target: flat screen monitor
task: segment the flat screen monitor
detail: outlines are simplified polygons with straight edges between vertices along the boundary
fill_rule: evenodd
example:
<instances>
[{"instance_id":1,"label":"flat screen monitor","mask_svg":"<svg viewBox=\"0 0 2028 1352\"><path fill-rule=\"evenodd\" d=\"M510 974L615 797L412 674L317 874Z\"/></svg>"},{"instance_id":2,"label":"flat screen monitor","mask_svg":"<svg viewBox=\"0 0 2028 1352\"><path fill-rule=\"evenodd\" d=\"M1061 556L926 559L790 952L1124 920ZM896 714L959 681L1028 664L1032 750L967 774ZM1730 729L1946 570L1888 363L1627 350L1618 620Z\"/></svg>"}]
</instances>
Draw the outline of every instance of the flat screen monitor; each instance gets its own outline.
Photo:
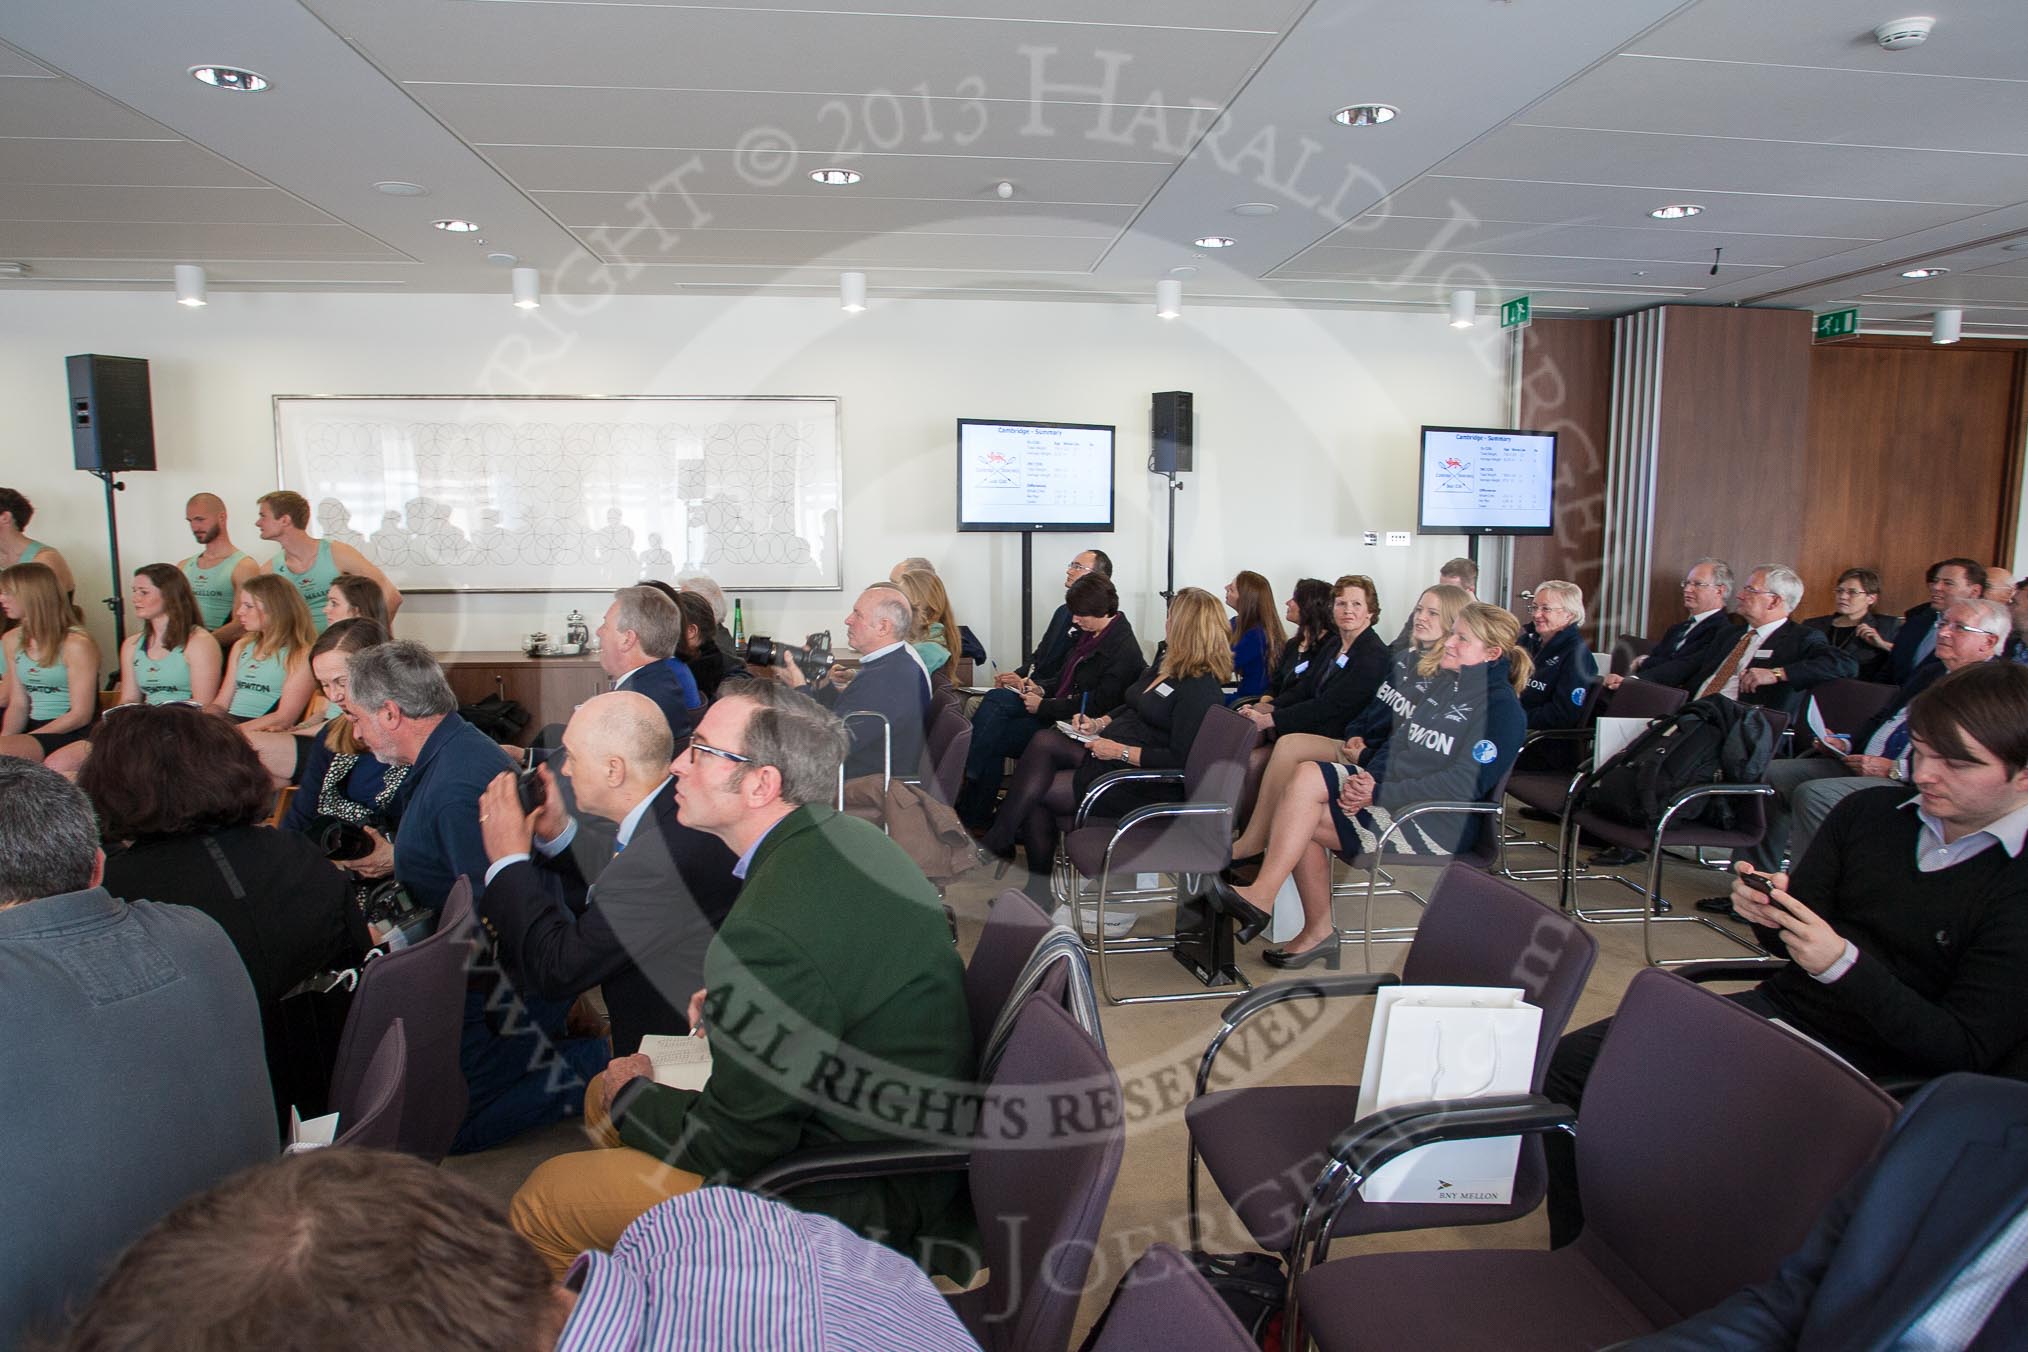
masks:
<instances>
[{"instance_id":1,"label":"flat screen monitor","mask_svg":"<svg viewBox=\"0 0 2028 1352\"><path fill-rule=\"evenodd\" d=\"M1421 431L1419 490L1419 532L1425 534L1542 535L1552 534L1557 441L1557 433L1519 430L1424 426Z\"/></svg>"},{"instance_id":2,"label":"flat screen monitor","mask_svg":"<svg viewBox=\"0 0 2028 1352\"><path fill-rule=\"evenodd\" d=\"M1108 532L1114 529L1115 426L1068 423L958 419L957 529L963 531L1017 532L1058 531Z\"/></svg>"}]
</instances>

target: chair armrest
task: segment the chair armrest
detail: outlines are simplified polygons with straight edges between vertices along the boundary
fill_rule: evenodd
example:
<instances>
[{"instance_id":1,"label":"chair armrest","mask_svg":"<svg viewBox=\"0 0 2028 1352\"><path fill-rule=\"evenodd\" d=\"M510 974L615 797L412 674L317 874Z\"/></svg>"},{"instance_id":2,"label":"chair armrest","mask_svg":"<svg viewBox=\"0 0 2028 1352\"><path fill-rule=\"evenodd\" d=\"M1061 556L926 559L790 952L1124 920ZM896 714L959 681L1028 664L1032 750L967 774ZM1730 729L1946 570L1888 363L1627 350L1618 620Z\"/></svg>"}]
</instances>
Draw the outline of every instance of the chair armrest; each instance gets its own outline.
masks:
<instances>
[{"instance_id":1,"label":"chair armrest","mask_svg":"<svg viewBox=\"0 0 2028 1352\"><path fill-rule=\"evenodd\" d=\"M1400 984L1400 975L1390 972L1363 972L1287 979L1257 986L1234 1000L1221 1013L1221 1026L1206 1047L1196 1076L1195 1095L1205 1094L1214 1062L1225 1044L1242 1023L1269 1008L1292 1000L1311 998L1321 999L1370 996L1380 989Z\"/></svg>"},{"instance_id":2,"label":"chair armrest","mask_svg":"<svg viewBox=\"0 0 2028 1352\"><path fill-rule=\"evenodd\" d=\"M1100 797L1111 788L1120 784L1138 782L1184 782L1183 770L1124 768L1104 774L1088 789L1075 814L1074 823L1076 827L1084 826Z\"/></svg>"},{"instance_id":3,"label":"chair armrest","mask_svg":"<svg viewBox=\"0 0 2028 1352\"><path fill-rule=\"evenodd\" d=\"M1332 1143L1331 1156L1349 1170L1355 1182L1363 1180L1399 1156L1427 1144L1575 1129L1577 1112L1538 1093L1416 1102L1375 1112L1340 1131Z\"/></svg>"},{"instance_id":4,"label":"chair armrest","mask_svg":"<svg viewBox=\"0 0 2028 1352\"><path fill-rule=\"evenodd\" d=\"M867 718L878 719L881 726L883 745L883 793L893 777L892 772L892 725L887 716L875 710L854 710L840 716L842 721L849 726L853 720Z\"/></svg>"},{"instance_id":5,"label":"chair armrest","mask_svg":"<svg viewBox=\"0 0 2028 1352\"><path fill-rule=\"evenodd\" d=\"M970 1148L886 1144L827 1147L798 1152L770 1164L739 1185L750 1192L777 1195L816 1183L963 1171L969 1168Z\"/></svg>"},{"instance_id":6,"label":"chair armrest","mask_svg":"<svg viewBox=\"0 0 2028 1352\"><path fill-rule=\"evenodd\" d=\"M1733 958L1701 960L1674 965L1669 970L1697 984L1710 982L1760 980L1773 969L1787 964L1781 960Z\"/></svg>"},{"instance_id":7,"label":"chair armrest","mask_svg":"<svg viewBox=\"0 0 2028 1352\"><path fill-rule=\"evenodd\" d=\"M1572 741L1591 741L1595 736L1595 728L1591 726L1573 728L1529 729L1524 736L1524 745L1543 740Z\"/></svg>"}]
</instances>

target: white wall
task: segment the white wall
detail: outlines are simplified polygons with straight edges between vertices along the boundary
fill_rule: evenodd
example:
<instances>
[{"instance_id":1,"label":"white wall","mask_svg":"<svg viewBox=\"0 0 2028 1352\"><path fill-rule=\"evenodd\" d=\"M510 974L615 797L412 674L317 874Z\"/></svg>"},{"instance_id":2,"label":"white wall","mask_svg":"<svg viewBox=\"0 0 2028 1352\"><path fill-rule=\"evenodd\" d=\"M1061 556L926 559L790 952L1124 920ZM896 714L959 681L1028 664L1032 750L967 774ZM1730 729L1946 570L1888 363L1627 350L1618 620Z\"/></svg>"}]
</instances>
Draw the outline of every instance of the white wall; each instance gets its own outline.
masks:
<instances>
[{"instance_id":1,"label":"white wall","mask_svg":"<svg viewBox=\"0 0 2028 1352\"><path fill-rule=\"evenodd\" d=\"M102 487L72 467L63 356L86 351L151 360L159 471L129 475L119 501L123 566L184 557L194 548L180 517L188 494L210 489L228 500L235 542L268 556L253 529L254 498L276 486L270 395L451 393L817 395L842 398L847 583L875 580L906 554L935 558L962 617L1001 662L1015 661L1019 638L1019 538L954 534L954 419L971 416L1110 423L1120 426L1118 532L1106 539L1036 537L1037 621L1058 601L1062 563L1091 543L1113 555L1125 610L1152 645L1164 564L1164 481L1145 472L1150 391L1187 388L1196 394L1199 466L1177 502L1177 583L1218 589L1241 567L1264 572L1283 596L1296 576L1368 571L1377 579L1390 632L1442 559L1464 551L1461 537L1417 538L1411 548L1362 547L1359 532L1413 529L1416 430L1421 422L1495 426L1502 421L1502 342L1483 327L1460 335L1439 315L1190 306L1178 322L1159 322L1148 305L888 300L853 318L825 299L551 298L539 313L516 312L503 297L213 293L207 309L184 310L163 293L9 292L0 311L0 482L24 491L37 506L30 534L62 548L79 575L79 600L108 653L111 631ZM596 618L603 601L589 594L413 596L398 628L440 650L509 647L529 629L556 631L573 605ZM823 626L841 635L848 592L746 595L749 630L796 637Z\"/></svg>"}]
</instances>

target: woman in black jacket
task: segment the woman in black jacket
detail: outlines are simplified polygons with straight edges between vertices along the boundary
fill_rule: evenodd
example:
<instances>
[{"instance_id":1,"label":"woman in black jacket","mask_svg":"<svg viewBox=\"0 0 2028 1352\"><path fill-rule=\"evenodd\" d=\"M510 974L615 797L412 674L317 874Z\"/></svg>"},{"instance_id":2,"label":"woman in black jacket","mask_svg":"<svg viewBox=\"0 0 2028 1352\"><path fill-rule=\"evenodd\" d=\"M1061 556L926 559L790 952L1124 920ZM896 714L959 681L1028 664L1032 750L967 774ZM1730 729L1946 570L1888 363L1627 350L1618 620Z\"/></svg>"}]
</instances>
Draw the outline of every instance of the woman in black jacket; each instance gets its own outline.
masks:
<instances>
[{"instance_id":1,"label":"woman in black jacket","mask_svg":"<svg viewBox=\"0 0 2028 1352\"><path fill-rule=\"evenodd\" d=\"M210 915L224 930L246 967L261 1009L279 1127L293 1102L309 1116L322 1111L336 1048L336 1026L327 1026L328 1045L312 1030L287 1027L282 997L315 973L354 966L367 947L364 921L349 904L346 877L302 834L264 825L275 793L257 755L233 725L191 705L127 706L103 721L78 781L98 812L108 847L103 885L120 899L186 905Z\"/></svg>"},{"instance_id":2,"label":"woman in black jacket","mask_svg":"<svg viewBox=\"0 0 2028 1352\"><path fill-rule=\"evenodd\" d=\"M1535 668L1520 698L1530 730L1577 727L1584 722L1589 688L1597 681L1597 664L1580 630L1586 615L1581 591L1574 583L1548 579L1534 588L1531 612L1533 631L1523 639Z\"/></svg>"},{"instance_id":3,"label":"woman in black jacket","mask_svg":"<svg viewBox=\"0 0 2028 1352\"><path fill-rule=\"evenodd\" d=\"M1270 736L1293 732L1342 738L1344 728L1367 706L1391 671L1391 656L1386 642L1375 629L1381 613L1377 589L1369 577L1348 574L1336 580L1332 610L1335 634L1315 647L1304 669L1270 707L1249 706L1241 710Z\"/></svg>"},{"instance_id":4,"label":"woman in black jacket","mask_svg":"<svg viewBox=\"0 0 2028 1352\"><path fill-rule=\"evenodd\" d=\"M983 843L988 851L1010 859L1018 842L1026 852L1029 868L1028 891L1040 902L1050 900L1049 881L1059 835L1057 819L1072 812L1085 791L1108 771L1123 768L1182 769L1204 715L1223 702L1223 685L1232 674L1229 636L1220 600L1200 588L1184 588L1171 603L1165 633L1165 658L1127 693L1123 708L1110 715L1073 717L1078 739L1052 729L1036 734L1023 753L1005 801ZM1100 803L1105 817L1113 818L1150 803L1181 799L1176 785L1134 785L1111 790Z\"/></svg>"},{"instance_id":5,"label":"woman in black jacket","mask_svg":"<svg viewBox=\"0 0 2028 1352\"><path fill-rule=\"evenodd\" d=\"M993 691L983 699L971 718L973 734L963 787L954 805L959 818L976 831L986 830L993 818L1006 758L1020 756L1035 734L1074 716L1098 717L1112 713L1147 667L1131 625L1118 608L1118 595L1112 580L1094 571L1079 576L1066 591L1066 605L1077 637L1059 673L1046 687L1032 680Z\"/></svg>"},{"instance_id":6,"label":"woman in black jacket","mask_svg":"<svg viewBox=\"0 0 2028 1352\"><path fill-rule=\"evenodd\" d=\"M1322 645L1333 640L1335 628L1332 618L1332 589L1330 584L1315 578L1303 578L1296 583L1286 604L1285 615L1292 632L1271 672L1267 692L1257 703L1270 706L1309 673L1311 660Z\"/></svg>"}]
</instances>

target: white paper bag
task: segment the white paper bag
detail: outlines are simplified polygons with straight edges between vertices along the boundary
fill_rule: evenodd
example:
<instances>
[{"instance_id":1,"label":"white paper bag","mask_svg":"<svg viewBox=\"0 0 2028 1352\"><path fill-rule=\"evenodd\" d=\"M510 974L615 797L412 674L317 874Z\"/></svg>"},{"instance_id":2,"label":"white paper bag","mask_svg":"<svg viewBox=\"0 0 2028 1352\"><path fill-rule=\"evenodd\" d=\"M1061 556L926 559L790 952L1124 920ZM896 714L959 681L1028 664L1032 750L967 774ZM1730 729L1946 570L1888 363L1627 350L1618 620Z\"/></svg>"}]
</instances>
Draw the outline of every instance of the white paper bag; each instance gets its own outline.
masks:
<instances>
[{"instance_id":1,"label":"white paper bag","mask_svg":"<svg viewBox=\"0 0 2028 1352\"><path fill-rule=\"evenodd\" d=\"M1440 986L1395 986L1378 991L1356 1113L1363 1118L1379 1110L1414 1102L1525 1093L1530 1090L1542 1011L1526 1002L1520 989ZM1518 1136L1446 1143L1422 1147L1390 1162L1366 1181L1361 1193L1368 1202L1505 1203L1511 1200L1519 1147Z\"/></svg>"},{"instance_id":2,"label":"white paper bag","mask_svg":"<svg viewBox=\"0 0 2028 1352\"><path fill-rule=\"evenodd\" d=\"M1606 716L1595 719L1594 764L1600 767L1617 755L1636 738L1652 726L1654 720L1639 718Z\"/></svg>"},{"instance_id":3,"label":"white paper bag","mask_svg":"<svg viewBox=\"0 0 2028 1352\"><path fill-rule=\"evenodd\" d=\"M1299 893L1292 874L1278 891L1274 900L1269 938L1275 943L1284 944L1295 939L1305 925L1305 917Z\"/></svg>"},{"instance_id":4,"label":"white paper bag","mask_svg":"<svg viewBox=\"0 0 2028 1352\"><path fill-rule=\"evenodd\" d=\"M305 1121L292 1105L289 1140L283 1153L293 1155L328 1147L333 1144L338 1131L339 1114L335 1112Z\"/></svg>"}]
</instances>

